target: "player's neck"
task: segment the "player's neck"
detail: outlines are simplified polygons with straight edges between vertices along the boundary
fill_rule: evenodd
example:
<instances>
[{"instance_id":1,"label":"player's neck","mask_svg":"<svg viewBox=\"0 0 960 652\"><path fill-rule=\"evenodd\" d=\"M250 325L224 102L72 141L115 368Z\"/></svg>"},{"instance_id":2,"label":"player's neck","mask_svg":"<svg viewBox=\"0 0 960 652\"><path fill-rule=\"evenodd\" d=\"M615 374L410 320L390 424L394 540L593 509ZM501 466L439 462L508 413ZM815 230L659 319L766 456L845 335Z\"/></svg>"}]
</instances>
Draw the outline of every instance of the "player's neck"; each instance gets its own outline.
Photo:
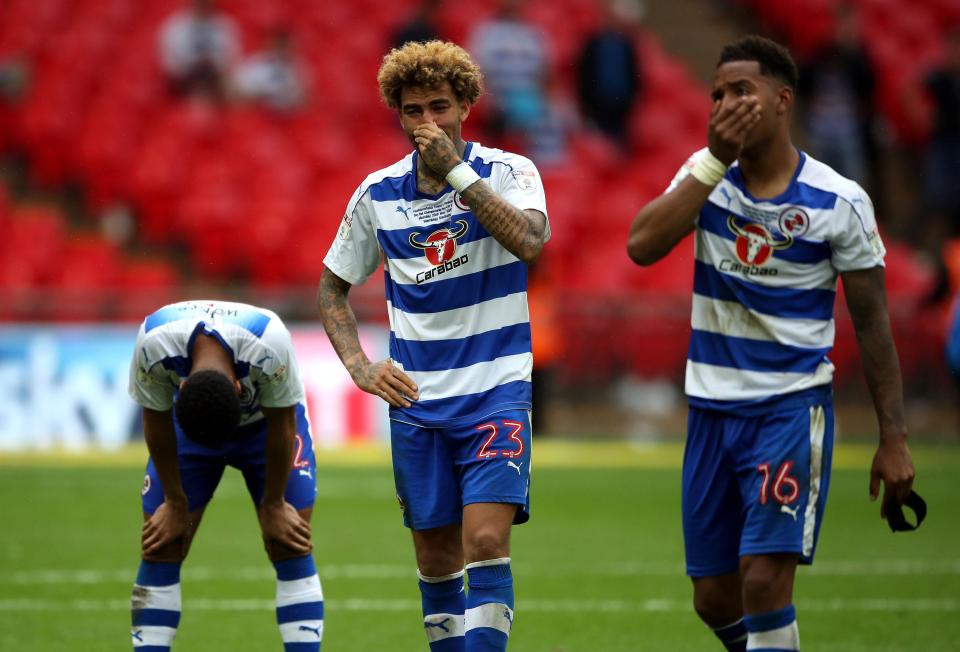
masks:
<instances>
[{"instance_id":1,"label":"player's neck","mask_svg":"<svg viewBox=\"0 0 960 652\"><path fill-rule=\"evenodd\" d=\"M200 334L195 338L191 355L191 373L206 369L219 371L227 375L231 380L235 379L234 362L231 355L214 337Z\"/></svg>"},{"instance_id":2,"label":"player's neck","mask_svg":"<svg viewBox=\"0 0 960 652\"><path fill-rule=\"evenodd\" d=\"M789 187L799 163L799 152L788 137L771 142L769 146L742 153L738 160L741 172L746 188L755 198L771 198L780 195Z\"/></svg>"}]
</instances>

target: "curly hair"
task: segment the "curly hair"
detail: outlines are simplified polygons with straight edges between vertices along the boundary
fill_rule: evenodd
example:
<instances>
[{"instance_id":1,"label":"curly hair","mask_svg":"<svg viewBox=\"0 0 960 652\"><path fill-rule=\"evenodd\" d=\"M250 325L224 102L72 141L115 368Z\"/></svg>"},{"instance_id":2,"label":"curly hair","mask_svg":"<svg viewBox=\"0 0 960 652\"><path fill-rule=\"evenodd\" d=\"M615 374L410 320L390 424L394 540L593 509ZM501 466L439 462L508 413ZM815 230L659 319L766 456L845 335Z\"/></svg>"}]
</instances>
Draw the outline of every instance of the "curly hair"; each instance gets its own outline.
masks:
<instances>
[{"instance_id":1,"label":"curly hair","mask_svg":"<svg viewBox=\"0 0 960 652\"><path fill-rule=\"evenodd\" d=\"M798 68L789 51L783 46L769 39L760 36L752 35L724 47L718 60L717 67L726 63L734 61L755 61L759 64L761 73L766 76L771 76L779 79L796 91L798 84Z\"/></svg>"},{"instance_id":2,"label":"curly hair","mask_svg":"<svg viewBox=\"0 0 960 652\"><path fill-rule=\"evenodd\" d=\"M390 51L384 58L377 76L382 100L392 109L399 109L401 91L404 87L417 86L434 88L447 81L458 99L473 105L483 92L483 81L480 69L463 48L451 42L434 40L425 43L411 42Z\"/></svg>"},{"instance_id":3,"label":"curly hair","mask_svg":"<svg viewBox=\"0 0 960 652\"><path fill-rule=\"evenodd\" d=\"M234 384L224 373L214 370L201 370L189 376L180 391L175 404L175 412L176 418L184 434L190 439L204 446L216 448L221 446L232 437L241 417L241 404Z\"/></svg>"}]
</instances>

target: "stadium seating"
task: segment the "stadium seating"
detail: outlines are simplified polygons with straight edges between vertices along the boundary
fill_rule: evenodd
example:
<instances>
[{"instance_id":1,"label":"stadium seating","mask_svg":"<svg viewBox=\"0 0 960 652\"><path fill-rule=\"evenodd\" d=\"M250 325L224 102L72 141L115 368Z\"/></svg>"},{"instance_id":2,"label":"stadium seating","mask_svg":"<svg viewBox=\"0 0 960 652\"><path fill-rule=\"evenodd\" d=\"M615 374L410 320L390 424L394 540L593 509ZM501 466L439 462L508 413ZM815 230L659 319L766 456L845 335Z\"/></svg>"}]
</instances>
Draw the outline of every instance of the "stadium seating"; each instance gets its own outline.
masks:
<instances>
[{"instance_id":1,"label":"stadium seating","mask_svg":"<svg viewBox=\"0 0 960 652\"><path fill-rule=\"evenodd\" d=\"M378 101L374 74L393 30L415 10L417 0L355 0L347 2L224 0L218 4L238 22L245 52L260 48L277 25L288 25L310 71L313 101L298 115L275 116L247 106L218 107L169 99L156 59L156 33L163 19L182 4L179 0L6 0L0 4L0 58L14 54L30 62L33 84L20 106L0 106L0 152L15 150L27 155L31 180L44 189L80 185L91 215L119 202L131 206L136 217L135 246L166 254L161 258L129 256L97 237L77 234L56 211L18 206L8 209L0 194L0 222L10 235L0 245L4 258L0 290L18 301L0 301L0 317L78 319L138 316L163 297L176 298L183 275L203 281L245 280L261 290L314 284L351 192L367 173L392 161L408 147L393 117ZM573 137L569 162L542 170L554 234L544 260L578 312L559 322L571 350L565 361L575 374L630 369L638 373L680 375L687 337L692 250L689 241L656 267L639 269L624 254L627 224L641 204L660 193L689 154L702 146L709 105L707 93L682 63L663 50L654 34L642 30L639 41L645 93L630 121L631 158L623 159L608 142L586 132ZM936 52L926 35L944 20L960 17L953 0L926 0L908 5L896 0L862 0L871 50L882 70L881 102L900 128L907 129L896 107L898 87ZM577 48L601 16L595 0L530 0L524 10L550 41L552 75L561 89L572 96ZM745 0L769 28L784 32L801 52L811 50L831 31L831 9L839 0L801 0L789 3ZM496 0L464 0L441 5L437 22L444 36L464 43L471 27L496 9ZM26 301L32 289L64 297L43 311ZM890 261L902 281L915 266L908 252ZM477 138L476 125L483 112L482 104L467 127L467 137Z\"/></svg>"}]
</instances>

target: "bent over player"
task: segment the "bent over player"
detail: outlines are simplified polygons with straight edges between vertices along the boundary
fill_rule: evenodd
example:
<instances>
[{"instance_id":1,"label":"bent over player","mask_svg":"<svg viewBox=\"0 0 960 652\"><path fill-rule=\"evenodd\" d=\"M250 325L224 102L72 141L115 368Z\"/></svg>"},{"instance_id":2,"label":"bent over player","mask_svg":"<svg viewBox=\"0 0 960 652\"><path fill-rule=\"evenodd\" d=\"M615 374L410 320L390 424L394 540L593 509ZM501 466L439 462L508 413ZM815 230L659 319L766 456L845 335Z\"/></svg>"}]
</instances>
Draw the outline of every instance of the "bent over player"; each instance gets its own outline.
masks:
<instances>
[{"instance_id":1,"label":"bent over player","mask_svg":"<svg viewBox=\"0 0 960 652\"><path fill-rule=\"evenodd\" d=\"M512 524L529 519L530 427L532 354L527 299L527 265L536 260L549 233L544 196L537 168L523 157L462 140L461 127L481 92L481 72L463 49L451 43L435 42L407 44L385 56L377 78L385 104L398 112L399 122L414 150L398 162L368 176L354 193L325 263L319 289L319 309L329 338L357 386L389 403L395 481L406 525L412 529L420 582L425 630L432 652L505 650L512 625L514 601L508 542ZM355 316L346 298L352 285L363 283L378 267L384 261L387 308L391 326L389 359L372 363L360 347ZM464 597L464 563L470 588Z\"/></svg>"},{"instance_id":2,"label":"bent over player","mask_svg":"<svg viewBox=\"0 0 960 652\"><path fill-rule=\"evenodd\" d=\"M180 618L180 569L205 510L227 465L240 469L256 508L266 551L277 572L276 615L286 652L319 652L323 629L323 595L313 559L309 523L316 494L313 446L305 406L305 396L288 330L274 312L244 304L215 301L189 301L165 306L147 317L139 329L131 367L130 394L143 408L144 433L150 455L142 492L143 513L142 559L132 596L132 634L134 650L160 652L171 648Z\"/></svg>"},{"instance_id":3,"label":"bent over player","mask_svg":"<svg viewBox=\"0 0 960 652\"><path fill-rule=\"evenodd\" d=\"M714 77L707 148L695 153L674 179L667 192L642 208L631 225L627 250L633 261L647 266L664 256L691 230L695 230L695 268L691 335L686 374L689 414L683 473L682 506L687 572L693 580L695 610L730 650L800 650L792 593L797 563L812 563L828 490L834 429L831 386L834 367L827 357L834 340L833 308L838 276L842 279L881 433L870 476L870 496L875 499L883 482L882 517L897 509L910 493L914 471L907 444L900 371L887 315L883 260L885 250L877 230L872 204L860 186L797 149L790 140L790 120L797 82L797 69L788 51L768 39L748 37L723 49Z\"/></svg>"}]
</instances>

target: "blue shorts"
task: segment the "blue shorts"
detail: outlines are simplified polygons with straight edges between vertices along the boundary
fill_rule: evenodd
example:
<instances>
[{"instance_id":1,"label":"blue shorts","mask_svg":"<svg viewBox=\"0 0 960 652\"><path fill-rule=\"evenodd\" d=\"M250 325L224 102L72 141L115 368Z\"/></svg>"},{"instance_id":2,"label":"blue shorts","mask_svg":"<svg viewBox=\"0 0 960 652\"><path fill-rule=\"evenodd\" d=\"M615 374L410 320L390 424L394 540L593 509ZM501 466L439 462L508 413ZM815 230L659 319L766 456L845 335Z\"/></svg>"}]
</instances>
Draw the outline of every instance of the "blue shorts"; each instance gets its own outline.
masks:
<instances>
[{"instance_id":1,"label":"blue shorts","mask_svg":"<svg viewBox=\"0 0 960 652\"><path fill-rule=\"evenodd\" d=\"M235 439L221 449L207 448L187 439L174 420L178 450L178 463L182 484L187 495L191 512L206 505L212 497L226 466L233 466L241 471L254 504L258 507L263 495L265 476L265 447L267 435L266 419L239 428ZM304 405L296 405L297 430L293 463L285 491L285 500L299 510L313 506L316 497L315 462L312 439ZM141 492L143 511L151 515L164 501L163 489L152 459L148 462Z\"/></svg>"},{"instance_id":2,"label":"blue shorts","mask_svg":"<svg viewBox=\"0 0 960 652\"><path fill-rule=\"evenodd\" d=\"M833 443L834 419L832 403L773 410L767 414L745 417L690 407L688 433L683 465L682 512L687 572L692 577L714 576L738 571L740 556L774 553L799 553L801 563L812 563L828 490Z\"/></svg>"},{"instance_id":3,"label":"blue shorts","mask_svg":"<svg viewBox=\"0 0 960 652\"><path fill-rule=\"evenodd\" d=\"M392 455L397 495L403 511L405 526L418 531L462 522L463 506L475 503L503 503L519 505L514 521L517 525L529 520L529 493L531 450L530 416L528 410L510 410L494 414L475 425L444 428L428 428L391 420Z\"/></svg>"}]
</instances>

